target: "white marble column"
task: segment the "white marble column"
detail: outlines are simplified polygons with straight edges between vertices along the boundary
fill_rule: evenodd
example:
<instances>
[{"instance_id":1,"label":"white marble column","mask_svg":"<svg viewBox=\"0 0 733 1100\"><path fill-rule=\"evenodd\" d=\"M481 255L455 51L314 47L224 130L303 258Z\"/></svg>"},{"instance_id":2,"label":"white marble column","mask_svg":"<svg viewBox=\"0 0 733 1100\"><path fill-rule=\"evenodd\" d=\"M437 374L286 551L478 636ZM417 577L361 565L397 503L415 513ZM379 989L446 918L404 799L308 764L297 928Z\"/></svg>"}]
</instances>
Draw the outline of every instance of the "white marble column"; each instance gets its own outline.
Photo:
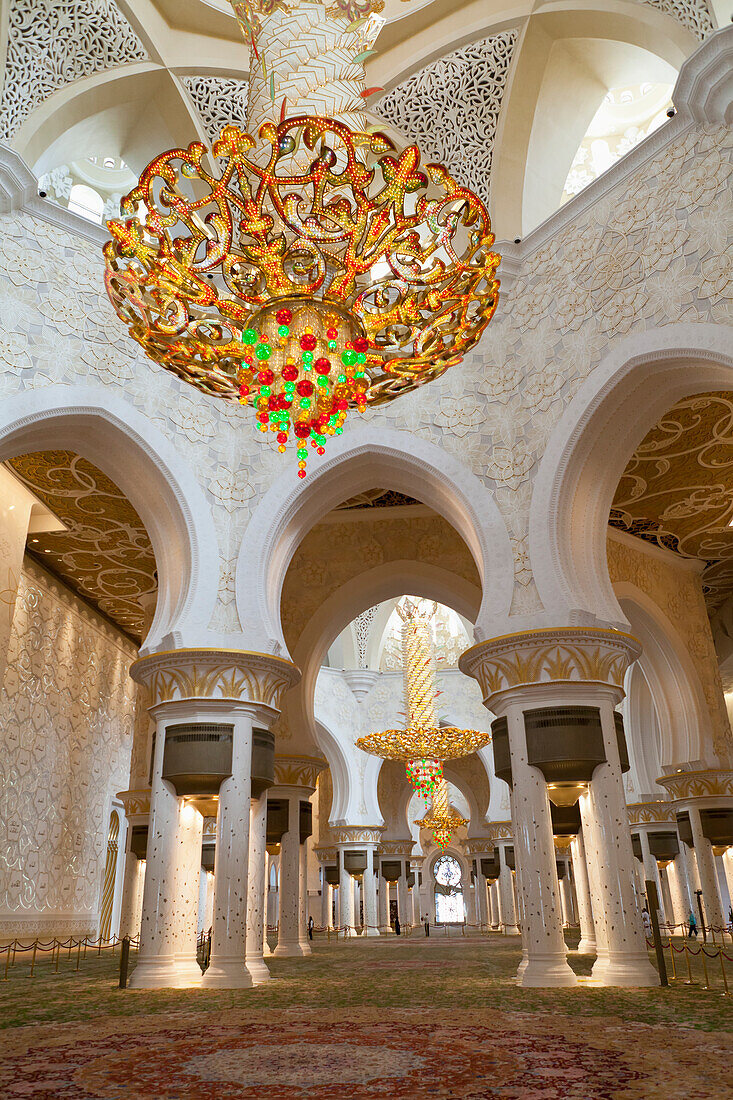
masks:
<instances>
[{"instance_id":1,"label":"white marble column","mask_svg":"<svg viewBox=\"0 0 733 1100\"><path fill-rule=\"evenodd\" d=\"M606 762L598 765L593 772L589 794L580 801L587 801L589 814L582 817L587 858L597 871L600 894L597 905L594 897L593 911L598 945L598 956L592 972L592 977L605 985L638 986L657 986L660 976L649 961L640 909L633 885L634 860L622 778L614 713L614 704L618 696L612 689L599 689L596 704L600 711ZM602 953L598 925L604 925L607 953ZM591 834L586 827L588 816L592 825Z\"/></svg>"},{"instance_id":2,"label":"white marble column","mask_svg":"<svg viewBox=\"0 0 733 1100\"><path fill-rule=\"evenodd\" d=\"M644 894L647 895L646 882L651 880L655 884L660 907L664 917L664 898L660 874L656 858L652 854L650 850L647 830L639 827L638 832L642 853L642 862L644 881ZM648 901L647 896L647 904L650 911L651 911Z\"/></svg>"},{"instance_id":3,"label":"white marble column","mask_svg":"<svg viewBox=\"0 0 733 1100\"><path fill-rule=\"evenodd\" d=\"M674 926L683 926L675 928L675 934L684 934L684 926L687 925L690 907L686 877L686 867L681 849L683 844L680 842L680 851L668 865L665 870L671 896Z\"/></svg>"},{"instance_id":4,"label":"white marble column","mask_svg":"<svg viewBox=\"0 0 733 1100\"><path fill-rule=\"evenodd\" d=\"M568 928L574 924L574 918L570 882L567 865L566 866L566 872L563 878L559 879L563 920L563 927Z\"/></svg>"},{"instance_id":5,"label":"white marble column","mask_svg":"<svg viewBox=\"0 0 733 1100\"><path fill-rule=\"evenodd\" d=\"M489 883L488 892L489 925L492 931L499 930L500 924L498 898L498 880L494 880Z\"/></svg>"},{"instance_id":6,"label":"white marble column","mask_svg":"<svg viewBox=\"0 0 733 1100\"><path fill-rule=\"evenodd\" d=\"M323 869L321 903L321 921L322 927L329 929L333 927L332 910L332 887L326 882L325 875L325 866Z\"/></svg>"},{"instance_id":7,"label":"white marble column","mask_svg":"<svg viewBox=\"0 0 733 1100\"><path fill-rule=\"evenodd\" d=\"M355 926L358 931L359 935L363 925L362 894L361 883L358 877L352 876L353 880L354 902L354 918Z\"/></svg>"},{"instance_id":8,"label":"white marble column","mask_svg":"<svg viewBox=\"0 0 733 1100\"><path fill-rule=\"evenodd\" d=\"M499 851L500 865L500 871L497 883L497 894L500 929L504 935L519 935L520 931L517 925L517 916L515 906L514 887L512 873L506 862L506 847L513 846L513 841L497 842L497 847Z\"/></svg>"},{"instance_id":9,"label":"white marble column","mask_svg":"<svg viewBox=\"0 0 733 1100\"><path fill-rule=\"evenodd\" d=\"M659 868L659 873L661 889L661 904L663 920L666 925L674 925L674 908L666 868Z\"/></svg>"},{"instance_id":10,"label":"white marble column","mask_svg":"<svg viewBox=\"0 0 733 1100\"><path fill-rule=\"evenodd\" d=\"M341 852L339 861L340 873L339 893L340 913L340 923L345 937L353 937L357 935L355 927L354 898L353 880L351 874L344 867L343 851Z\"/></svg>"},{"instance_id":11,"label":"white marble column","mask_svg":"<svg viewBox=\"0 0 733 1100\"><path fill-rule=\"evenodd\" d=\"M468 926L475 926L477 923L477 908L476 887L475 880L472 884L469 879L468 883L464 885L463 892L465 907L465 921Z\"/></svg>"},{"instance_id":12,"label":"white marble column","mask_svg":"<svg viewBox=\"0 0 733 1100\"><path fill-rule=\"evenodd\" d=\"M334 927L339 930L342 928L341 917L340 894L341 894L340 887L333 888L334 908Z\"/></svg>"},{"instance_id":13,"label":"white marble column","mask_svg":"<svg viewBox=\"0 0 733 1100\"><path fill-rule=\"evenodd\" d=\"M247 903L246 967L251 977L253 986L270 980L270 972L264 961L264 952L266 941L267 861L266 843L267 821L267 792L265 788L259 796L251 798L250 807L249 865L249 877Z\"/></svg>"},{"instance_id":14,"label":"white marble column","mask_svg":"<svg viewBox=\"0 0 733 1100\"><path fill-rule=\"evenodd\" d=\"M581 937L577 949L578 953L591 954L596 954L596 941L591 898L582 828L572 842L571 848Z\"/></svg>"},{"instance_id":15,"label":"white marble column","mask_svg":"<svg viewBox=\"0 0 733 1100\"><path fill-rule=\"evenodd\" d=\"M415 928L419 928L422 923L422 918L420 900L420 894L417 879L417 871L415 871L415 881L410 891L412 907L412 923Z\"/></svg>"},{"instance_id":16,"label":"white marble column","mask_svg":"<svg viewBox=\"0 0 733 1100\"><path fill-rule=\"evenodd\" d=\"M513 782L512 799L514 846L518 868L518 888L522 896L523 927L522 933L526 964L521 966L517 981L524 986L574 986L578 980L567 962L562 926L561 902L555 856L555 850L546 781L540 770L528 764L523 708L529 710L532 704L528 701L522 705L517 701L510 701L506 707Z\"/></svg>"},{"instance_id":17,"label":"white marble column","mask_svg":"<svg viewBox=\"0 0 733 1100\"><path fill-rule=\"evenodd\" d=\"M728 887L729 896L731 900L731 904L733 907L733 847L729 847L723 854L722 859L725 876Z\"/></svg>"},{"instance_id":18,"label":"white marble column","mask_svg":"<svg viewBox=\"0 0 733 1100\"><path fill-rule=\"evenodd\" d=\"M401 926L411 923L411 906L409 903L405 866L405 861L402 859L402 872L397 882L397 891L398 913Z\"/></svg>"},{"instance_id":19,"label":"white marble column","mask_svg":"<svg viewBox=\"0 0 733 1100\"><path fill-rule=\"evenodd\" d=\"M171 783L161 778L166 726L180 720L180 708L175 704L161 704L150 709L157 723L156 745L154 762L140 944L137 964L129 982L131 988L187 987L201 984L201 971L196 958L196 944L203 817L193 806L177 796Z\"/></svg>"},{"instance_id":20,"label":"white marble column","mask_svg":"<svg viewBox=\"0 0 733 1100\"><path fill-rule=\"evenodd\" d=\"M128 846L125 856L125 864L119 935L121 939L128 935L132 940L139 935L141 909L146 863L129 850L129 835ZM128 827L128 835L132 828Z\"/></svg>"},{"instance_id":21,"label":"white marble column","mask_svg":"<svg viewBox=\"0 0 733 1100\"><path fill-rule=\"evenodd\" d=\"M695 855L702 893L702 901L706 927L721 928L728 922L724 913L714 854L711 843L703 834L699 807L692 804L688 807L694 845Z\"/></svg>"},{"instance_id":22,"label":"white marble column","mask_svg":"<svg viewBox=\"0 0 733 1100\"><path fill-rule=\"evenodd\" d=\"M389 884L380 874L378 888L378 913L380 932L384 935L390 931L389 920Z\"/></svg>"},{"instance_id":23,"label":"white marble column","mask_svg":"<svg viewBox=\"0 0 733 1100\"><path fill-rule=\"evenodd\" d=\"M282 786L270 791L271 796L287 800L289 808L288 831L282 836L280 844L279 915L278 941L274 956L305 956L311 954L307 933L307 923L305 918L307 857L306 846L300 843L300 801L309 801L312 790L308 788Z\"/></svg>"},{"instance_id":24,"label":"white marble column","mask_svg":"<svg viewBox=\"0 0 733 1100\"><path fill-rule=\"evenodd\" d=\"M368 937L380 936L377 900L377 876L373 869L373 857L374 847L367 847L367 867L363 873L362 888L364 915L364 925L363 934Z\"/></svg>"},{"instance_id":25,"label":"white marble column","mask_svg":"<svg viewBox=\"0 0 733 1100\"><path fill-rule=\"evenodd\" d=\"M207 870L201 865L199 876L199 894L197 924L197 933L199 936L209 926L205 926L207 890Z\"/></svg>"},{"instance_id":26,"label":"white marble column","mask_svg":"<svg viewBox=\"0 0 733 1100\"><path fill-rule=\"evenodd\" d=\"M475 887L477 904L477 924L483 927L489 925L488 908L488 896L486 879L481 870L481 857L479 854L476 858L477 871L476 869Z\"/></svg>"},{"instance_id":27,"label":"white marble column","mask_svg":"<svg viewBox=\"0 0 733 1100\"><path fill-rule=\"evenodd\" d=\"M215 868L213 930L210 963L202 978L204 988L226 989L252 987L252 977L245 963L246 954L250 837L252 734L254 713L244 704L235 707L228 702L220 718L233 721L232 774L223 780L219 790ZM208 707L216 712L211 701Z\"/></svg>"}]
</instances>

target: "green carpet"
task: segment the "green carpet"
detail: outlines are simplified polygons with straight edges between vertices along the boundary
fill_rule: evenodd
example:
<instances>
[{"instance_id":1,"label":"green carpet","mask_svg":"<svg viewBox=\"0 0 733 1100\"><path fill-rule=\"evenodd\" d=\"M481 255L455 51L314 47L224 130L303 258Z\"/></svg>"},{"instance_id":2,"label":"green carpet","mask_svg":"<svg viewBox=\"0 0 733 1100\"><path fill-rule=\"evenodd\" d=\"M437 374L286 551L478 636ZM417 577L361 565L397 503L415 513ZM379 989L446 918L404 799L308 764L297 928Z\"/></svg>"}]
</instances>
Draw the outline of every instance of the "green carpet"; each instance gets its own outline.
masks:
<instances>
[{"instance_id":1,"label":"green carpet","mask_svg":"<svg viewBox=\"0 0 733 1100\"><path fill-rule=\"evenodd\" d=\"M319 1098L455 1097L512 1100L726 1100L733 1097L733 998L723 998L720 978L711 991L675 982L670 989L632 990L581 988L570 990L524 990L512 982L519 960L519 940L499 938L432 938L316 942L312 958L267 960L274 980L250 991L121 991L115 987L119 958L88 956L77 974L74 959L61 958L57 975L48 959L37 964L33 979L27 963L16 965L0 988L0 1097L39 1100L246 1100L300 1097ZM589 974L591 959L569 955L578 974Z\"/></svg>"}]
</instances>

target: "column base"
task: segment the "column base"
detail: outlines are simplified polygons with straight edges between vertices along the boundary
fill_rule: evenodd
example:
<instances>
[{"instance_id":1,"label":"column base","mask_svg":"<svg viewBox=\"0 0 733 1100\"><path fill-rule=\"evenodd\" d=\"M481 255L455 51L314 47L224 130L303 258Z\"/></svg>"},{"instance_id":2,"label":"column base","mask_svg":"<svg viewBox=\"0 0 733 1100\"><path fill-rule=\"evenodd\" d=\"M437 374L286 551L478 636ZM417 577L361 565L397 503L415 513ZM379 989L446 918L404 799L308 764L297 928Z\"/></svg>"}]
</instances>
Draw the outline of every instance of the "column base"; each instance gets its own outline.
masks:
<instances>
[{"instance_id":1,"label":"column base","mask_svg":"<svg viewBox=\"0 0 733 1100\"><path fill-rule=\"evenodd\" d=\"M571 987L577 985L577 977L565 960L553 957L546 959L528 959L526 966L521 963L517 978L517 983L523 987Z\"/></svg>"},{"instance_id":2,"label":"column base","mask_svg":"<svg viewBox=\"0 0 733 1100\"><path fill-rule=\"evenodd\" d=\"M597 952L596 941L588 938L581 938L576 949L576 953L583 954L596 954Z\"/></svg>"},{"instance_id":3,"label":"column base","mask_svg":"<svg viewBox=\"0 0 733 1100\"><path fill-rule=\"evenodd\" d=\"M246 969L250 976L252 981L252 985L260 985L267 981L271 980L271 975L269 970L262 957L247 958L245 962Z\"/></svg>"},{"instance_id":4,"label":"column base","mask_svg":"<svg viewBox=\"0 0 733 1100\"><path fill-rule=\"evenodd\" d=\"M128 983L129 988L146 989L199 987L202 982L202 971L194 956L177 957L168 955L139 959Z\"/></svg>"},{"instance_id":5,"label":"column base","mask_svg":"<svg viewBox=\"0 0 733 1100\"><path fill-rule=\"evenodd\" d=\"M277 945L273 953L273 957L305 957L310 955L311 951L310 947L301 944L297 943L285 943Z\"/></svg>"},{"instance_id":6,"label":"column base","mask_svg":"<svg viewBox=\"0 0 733 1100\"><path fill-rule=\"evenodd\" d=\"M612 958L598 959L592 968L591 977L604 986L635 987L653 987L659 985L659 975L646 956L637 956L622 958Z\"/></svg>"},{"instance_id":7,"label":"column base","mask_svg":"<svg viewBox=\"0 0 733 1100\"><path fill-rule=\"evenodd\" d=\"M350 927L343 930L343 938L352 938L357 936L358 934L354 927Z\"/></svg>"},{"instance_id":8,"label":"column base","mask_svg":"<svg viewBox=\"0 0 733 1100\"><path fill-rule=\"evenodd\" d=\"M252 977L240 957L217 957L213 954L209 966L201 978L201 988L220 989L251 988L253 984Z\"/></svg>"},{"instance_id":9,"label":"column base","mask_svg":"<svg viewBox=\"0 0 733 1100\"><path fill-rule=\"evenodd\" d=\"M371 927L364 928L363 935L367 937L380 937L380 932L378 928L369 926Z\"/></svg>"},{"instance_id":10,"label":"column base","mask_svg":"<svg viewBox=\"0 0 733 1100\"><path fill-rule=\"evenodd\" d=\"M520 930L517 925L512 925L505 927L504 932L505 935L521 935Z\"/></svg>"}]
</instances>

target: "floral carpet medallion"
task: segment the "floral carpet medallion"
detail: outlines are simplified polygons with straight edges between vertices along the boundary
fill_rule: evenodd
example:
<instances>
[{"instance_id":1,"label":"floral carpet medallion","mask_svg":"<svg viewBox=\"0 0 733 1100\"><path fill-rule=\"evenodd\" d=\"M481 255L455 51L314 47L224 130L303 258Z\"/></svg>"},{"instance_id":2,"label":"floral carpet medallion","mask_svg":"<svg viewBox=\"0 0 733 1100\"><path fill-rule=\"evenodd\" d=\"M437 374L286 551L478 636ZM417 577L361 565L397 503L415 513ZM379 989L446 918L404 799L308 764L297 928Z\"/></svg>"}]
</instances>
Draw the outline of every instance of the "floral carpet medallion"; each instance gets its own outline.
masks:
<instances>
[{"instance_id":1,"label":"floral carpet medallion","mask_svg":"<svg viewBox=\"0 0 733 1100\"><path fill-rule=\"evenodd\" d=\"M299 1012L279 1011L257 1014L235 1009L213 1020L209 1014L171 1013L148 1019L101 1018L95 1025L36 1026L14 1030L13 1044L0 1069L0 1096L5 1100L257 1100L337 1100L443 1100L671 1100L684 1096L702 1100L724 1100L731 1053L729 1037L679 1029L673 1031L636 1024L631 1032L621 1021L508 1013L433 1013L368 1009L358 1014L317 1011L305 1018ZM670 1080L664 1069L673 1058L684 1071L679 1082Z\"/></svg>"}]
</instances>

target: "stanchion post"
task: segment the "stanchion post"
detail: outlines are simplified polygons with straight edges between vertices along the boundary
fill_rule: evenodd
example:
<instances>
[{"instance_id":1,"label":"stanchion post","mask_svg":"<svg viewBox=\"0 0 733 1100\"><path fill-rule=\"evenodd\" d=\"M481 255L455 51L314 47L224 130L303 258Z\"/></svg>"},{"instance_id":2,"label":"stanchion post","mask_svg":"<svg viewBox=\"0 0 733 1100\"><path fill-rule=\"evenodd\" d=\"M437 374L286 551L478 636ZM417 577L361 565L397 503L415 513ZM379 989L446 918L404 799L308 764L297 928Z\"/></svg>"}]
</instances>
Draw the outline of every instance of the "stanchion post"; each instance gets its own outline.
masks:
<instances>
[{"instance_id":1,"label":"stanchion post","mask_svg":"<svg viewBox=\"0 0 733 1100\"><path fill-rule=\"evenodd\" d=\"M121 942L120 968L119 985L119 989L125 989L127 984L129 958L130 942L129 936L125 936Z\"/></svg>"},{"instance_id":2,"label":"stanchion post","mask_svg":"<svg viewBox=\"0 0 733 1100\"><path fill-rule=\"evenodd\" d=\"M724 996L730 996L723 960L724 954L722 947L721 946L719 953L719 958L721 967L721 971L724 987Z\"/></svg>"},{"instance_id":3,"label":"stanchion post","mask_svg":"<svg viewBox=\"0 0 733 1100\"><path fill-rule=\"evenodd\" d=\"M656 883L652 880L646 880L647 896L649 903L654 945L659 973L660 985L664 987L669 985L661 939L658 916L659 904Z\"/></svg>"},{"instance_id":4,"label":"stanchion post","mask_svg":"<svg viewBox=\"0 0 733 1100\"><path fill-rule=\"evenodd\" d=\"M61 947L60 940L56 947L55 952L56 956L55 967L55 973L58 973L58 969L60 956L60 945Z\"/></svg>"},{"instance_id":5,"label":"stanchion post","mask_svg":"<svg viewBox=\"0 0 733 1100\"><path fill-rule=\"evenodd\" d=\"M80 966L81 946L82 941L80 939L77 944L77 952L76 971L79 971Z\"/></svg>"},{"instance_id":6,"label":"stanchion post","mask_svg":"<svg viewBox=\"0 0 733 1100\"><path fill-rule=\"evenodd\" d=\"M8 970L10 958L11 949L11 945L9 943L7 946L7 954L5 963L4 974L3 980L8 980Z\"/></svg>"},{"instance_id":7,"label":"stanchion post","mask_svg":"<svg viewBox=\"0 0 733 1100\"><path fill-rule=\"evenodd\" d=\"M700 919L701 928L703 937L703 943L707 943L707 934L704 917L702 902L702 890L696 890L695 892Z\"/></svg>"},{"instance_id":8,"label":"stanchion post","mask_svg":"<svg viewBox=\"0 0 733 1100\"><path fill-rule=\"evenodd\" d=\"M686 959L688 974L688 980L684 983L689 985L698 984L693 981L692 977L690 961L690 953L689 946L685 940L683 944Z\"/></svg>"},{"instance_id":9,"label":"stanchion post","mask_svg":"<svg viewBox=\"0 0 733 1100\"><path fill-rule=\"evenodd\" d=\"M676 968L674 956L674 950L672 938L671 933L669 939L670 956L672 968L672 979L676 981Z\"/></svg>"},{"instance_id":10,"label":"stanchion post","mask_svg":"<svg viewBox=\"0 0 733 1100\"><path fill-rule=\"evenodd\" d=\"M34 975L34 971L36 955L38 942L36 938L33 945L33 950L31 963L30 976L33 977Z\"/></svg>"},{"instance_id":11,"label":"stanchion post","mask_svg":"<svg viewBox=\"0 0 733 1100\"><path fill-rule=\"evenodd\" d=\"M703 967L705 979L705 985L706 989L710 989L708 972L706 962L706 955L703 944L701 947L701 951Z\"/></svg>"}]
</instances>

